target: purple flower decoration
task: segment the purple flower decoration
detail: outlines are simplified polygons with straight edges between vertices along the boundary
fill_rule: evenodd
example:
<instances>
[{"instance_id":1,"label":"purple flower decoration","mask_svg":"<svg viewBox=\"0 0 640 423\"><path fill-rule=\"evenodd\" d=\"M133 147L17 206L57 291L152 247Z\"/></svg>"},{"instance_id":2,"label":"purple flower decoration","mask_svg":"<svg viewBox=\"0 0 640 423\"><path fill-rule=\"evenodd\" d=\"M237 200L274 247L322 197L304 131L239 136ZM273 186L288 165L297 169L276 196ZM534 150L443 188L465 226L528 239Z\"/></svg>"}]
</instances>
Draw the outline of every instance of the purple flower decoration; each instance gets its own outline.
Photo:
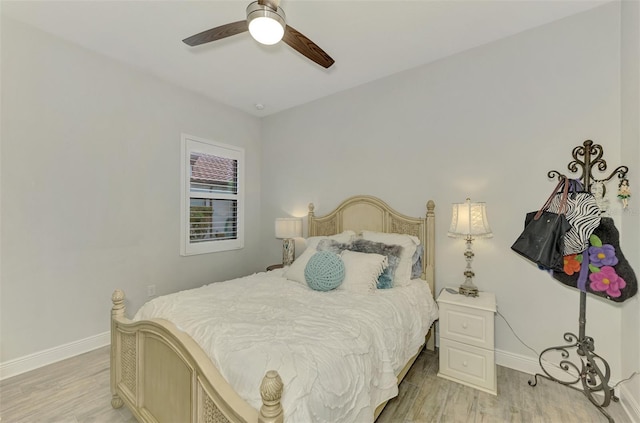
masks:
<instances>
[{"instance_id":1,"label":"purple flower decoration","mask_svg":"<svg viewBox=\"0 0 640 423\"><path fill-rule=\"evenodd\" d=\"M590 288L594 291L604 291L611 297L618 297L622 294L620 290L626 286L626 282L616 273L614 268L609 266L603 266L600 271L589 275L590 282Z\"/></svg>"},{"instance_id":2,"label":"purple flower decoration","mask_svg":"<svg viewBox=\"0 0 640 423\"><path fill-rule=\"evenodd\" d=\"M609 244L605 244L601 246L591 246L588 250L589 254L589 258L590 264L597 267L608 266L614 266L618 263L618 259L616 256L615 248Z\"/></svg>"}]
</instances>

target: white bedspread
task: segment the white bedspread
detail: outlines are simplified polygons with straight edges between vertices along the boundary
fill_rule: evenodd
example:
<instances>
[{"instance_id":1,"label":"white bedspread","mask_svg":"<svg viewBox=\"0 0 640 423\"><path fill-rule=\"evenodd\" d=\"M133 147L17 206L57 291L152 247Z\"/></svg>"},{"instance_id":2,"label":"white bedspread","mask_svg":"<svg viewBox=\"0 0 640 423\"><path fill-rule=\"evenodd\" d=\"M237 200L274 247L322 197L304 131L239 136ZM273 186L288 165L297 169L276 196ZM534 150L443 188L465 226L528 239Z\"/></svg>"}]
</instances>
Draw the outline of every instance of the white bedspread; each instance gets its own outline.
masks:
<instances>
[{"instance_id":1,"label":"white bedspread","mask_svg":"<svg viewBox=\"0 0 640 423\"><path fill-rule=\"evenodd\" d=\"M282 402L285 413L285 422L296 423L327 422L371 422L377 405L397 395L396 376L411 356L415 355L433 321L437 318L437 307L425 281L415 280L408 286L359 294L346 291L315 292L302 284L284 279L280 270L214 284L153 299L139 310L133 320L161 318L171 321L195 339L239 395L258 410L262 405L258 387L267 370L277 370L285 384Z\"/></svg>"}]
</instances>

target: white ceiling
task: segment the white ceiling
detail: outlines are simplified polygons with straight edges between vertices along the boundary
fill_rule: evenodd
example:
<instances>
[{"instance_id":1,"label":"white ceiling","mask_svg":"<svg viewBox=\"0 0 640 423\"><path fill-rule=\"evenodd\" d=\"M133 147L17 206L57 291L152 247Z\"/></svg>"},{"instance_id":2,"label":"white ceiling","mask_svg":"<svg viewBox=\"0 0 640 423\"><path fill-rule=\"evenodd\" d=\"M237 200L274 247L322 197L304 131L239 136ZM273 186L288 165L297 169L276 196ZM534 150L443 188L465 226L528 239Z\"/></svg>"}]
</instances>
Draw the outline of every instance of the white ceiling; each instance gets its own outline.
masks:
<instances>
[{"instance_id":1,"label":"white ceiling","mask_svg":"<svg viewBox=\"0 0 640 423\"><path fill-rule=\"evenodd\" d=\"M347 0L330 1L284 0L280 4L287 16L287 23L311 39L335 59L336 63L327 70L310 61L283 43L273 46L262 46L245 33L194 48L180 42L183 38L216 26L244 19L249 0L169 1L148 0L144 1L13 1L1 0L0 7L3 14L90 49L132 65L146 72L256 116L264 116L451 55L600 5L613 0L466 0L415 0L411 1ZM264 105L264 110L256 110L257 103Z\"/></svg>"}]
</instances>

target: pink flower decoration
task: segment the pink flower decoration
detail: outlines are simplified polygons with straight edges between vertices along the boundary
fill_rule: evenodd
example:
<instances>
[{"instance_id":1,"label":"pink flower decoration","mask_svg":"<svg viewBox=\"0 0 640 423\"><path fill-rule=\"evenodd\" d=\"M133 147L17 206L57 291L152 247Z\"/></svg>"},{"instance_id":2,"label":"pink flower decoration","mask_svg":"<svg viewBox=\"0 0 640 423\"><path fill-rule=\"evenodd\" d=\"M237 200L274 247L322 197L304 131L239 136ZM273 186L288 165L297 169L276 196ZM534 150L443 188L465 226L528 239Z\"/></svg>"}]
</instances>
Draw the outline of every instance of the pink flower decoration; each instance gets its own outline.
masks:
<instances>
[{"instance_id":1,"label":"pink flower decoration","mask_svg":"<svg viewBox=\"0 0 640 423\"><path fill-rule=\"evenodd\" d=\"M609 244L605 244L601 246L592 246L588 248L589 256L590 265L591 264L597 267L608 266L615 266L618 262L615 252L615 248Z\"/></svg>"},{"instance_id":2,"label":"pink flower decoration","mask_svg":"<svg viewBox=\"0 0 640 423\"><path fill-rule=\"evenodd\" d=\"M590 284L590 288L594 291L604 291L611 297L618 297L622 294L620 290L626 286L626 282L616 273L614 268L610 266L603 266L599 272L589 274Z\"/></svg>"}]
</instances>

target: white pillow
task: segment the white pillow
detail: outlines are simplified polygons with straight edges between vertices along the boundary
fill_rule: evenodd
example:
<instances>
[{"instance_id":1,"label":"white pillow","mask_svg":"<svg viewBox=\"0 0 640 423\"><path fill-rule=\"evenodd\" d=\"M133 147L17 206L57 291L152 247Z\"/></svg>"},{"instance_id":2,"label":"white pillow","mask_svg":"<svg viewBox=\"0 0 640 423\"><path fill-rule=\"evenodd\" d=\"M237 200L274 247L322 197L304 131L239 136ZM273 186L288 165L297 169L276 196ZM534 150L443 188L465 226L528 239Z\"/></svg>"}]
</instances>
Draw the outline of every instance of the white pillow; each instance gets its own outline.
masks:
<instances>
[{"instance_id":1,"label":"white pillow","mask_svg":"<svg viewBox=\"0 0 640 423\"><path fill-rule=\"evenodd\" d=\"M417 246L420 244L420 240L415 236L404 234L388 233L376 232L364 230L361 238L372 241L379 242L390 245L399 245L404 247L400 257L400 262L395 272L393 286L403 286L409 283L411 279L413 261L413 257L416 251Z\"/></svg>"},{"instance_id":2,"label":"white pillow","mask_svg":"<svg viewBox=\"0 0 640 423\"><path fill-rule=\"evenodd\" d=\"M378 277L388 265L387 257L383 255L371 253L361 253L348 250L345 250L340 254L345 266L345 276L342 284L336 290L345 290L355 292L367 292L376 290Z\"/></svg>"},{"instance_id":3,"label":"white pillow","mask_svg":"<svg viewBox=\"0 0 640 423\"><path fill-rule=\"evenodd\" d=\"M311 249L316 250L318 244L321 240L328 239L333 240L337 242L344 243L349 243L355 238L356 234L353 230L347 230L339 234L328 236L315 236L306 238L306 249Z\"/></svg>"},{"instance_id":4,"label":"white pillow","mask_svg":"<svg viewBox=\"0 0 640 423\"><path fill-rule=\"evenodd\" d=\"M307 248L289 267L284 269L283 276L287 279L301 283L306 285L306 280L304 275L304 271L307 264L310 258L317 252L315 248Z\"/></svg>"}]
</instances>

